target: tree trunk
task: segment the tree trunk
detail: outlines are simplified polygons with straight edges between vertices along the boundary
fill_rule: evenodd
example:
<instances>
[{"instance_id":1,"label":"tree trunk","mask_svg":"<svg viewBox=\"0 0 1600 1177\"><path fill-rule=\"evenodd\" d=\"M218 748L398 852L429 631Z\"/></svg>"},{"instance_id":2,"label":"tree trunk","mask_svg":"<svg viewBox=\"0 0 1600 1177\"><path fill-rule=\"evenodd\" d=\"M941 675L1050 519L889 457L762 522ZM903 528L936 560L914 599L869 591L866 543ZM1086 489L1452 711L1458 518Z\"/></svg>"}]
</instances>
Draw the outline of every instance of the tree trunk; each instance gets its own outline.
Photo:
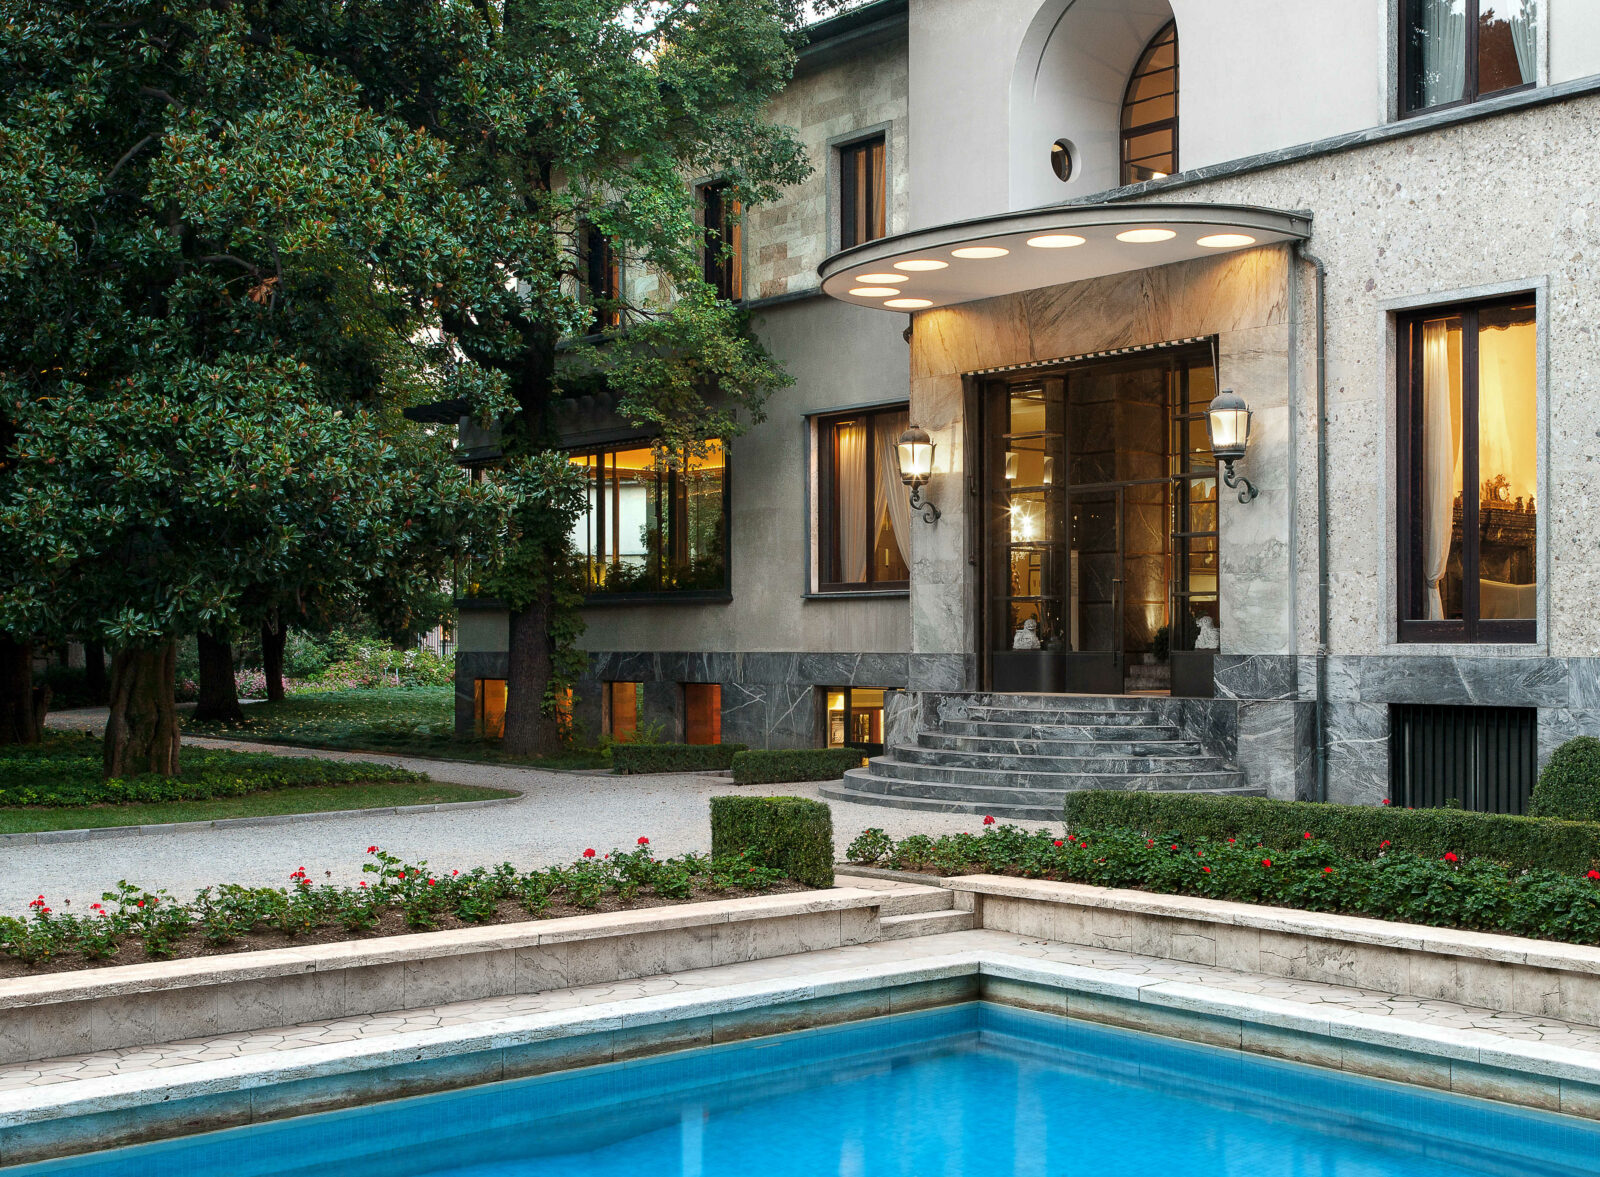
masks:
<instances>
[{"instance_id":1,"label":"tree trunk","mask_svg":"<svg viewBox=\"0 0 1600 1177\"><path fill-rule=\"evenodd\" d=\"M152 773L170 777L179 775L179 735L174 694L176 643L169 641L157 647L121 650L112 659L110 682L110 708L104 742L104 775L109 779Z\"/></svg>"},{"instance_id":2,"label":"tree trunk","mask_svg":"<svg viewBox=\"0 0 1600 1177\"><path fill-rule=\"evenodd\" d=\"M263 623L261 631L261 645L268 702L281 702L285 697L284 674L284 655L287 629L278 618L274 617Z\"/></svg>"},{"instance_id":3,"label":"tree trunk","mask_svg":"<svg viewBox=\"0 0 1600 1177\"><path fill-rule=\"evenodd\" d=\"M91 702L96 705L104 705L108 698L108 684L104 645L97 641L84 641L85 659L85 686Z\"/></svg>"},{"instance_id":4,"label":"tree trunk","mask_svg":"<svg viewBox=\"0 0 1600 1177\"><path fill-rule=\"evenodd\" d=\"M242 723L244 718L238 697L231 643L207 632L200 632L197 636L199 675L199 692L194 717L198 721Z\"/></svg>"},{"instance_id":5,"label":"tree trunk","mask_svg":"<svg viewBox=\"0 0 1600 1177\"><path fill-rule=\"evenodd\" d=\"M50 697L50 689L47 685L34 686L32 679L32 643L17 640L6 634L0 634L0 745L39 744Z\"/></svg>"},{"instance_id":6,"label":"tree trunk","mask_svg":"<svg viewBox=\"0 0 1600 1177\"><path fill-rule=\"evenodd\" d=\"M557 715L545 713L544 701L552 673L553 657L549 620L552 603L547 590L526 610L512 612L510 619L510 649L508 657L508 682L503 743L505 752L519 756L557 755L562 749L561 730Z\"/></svg>"}]
</instances>

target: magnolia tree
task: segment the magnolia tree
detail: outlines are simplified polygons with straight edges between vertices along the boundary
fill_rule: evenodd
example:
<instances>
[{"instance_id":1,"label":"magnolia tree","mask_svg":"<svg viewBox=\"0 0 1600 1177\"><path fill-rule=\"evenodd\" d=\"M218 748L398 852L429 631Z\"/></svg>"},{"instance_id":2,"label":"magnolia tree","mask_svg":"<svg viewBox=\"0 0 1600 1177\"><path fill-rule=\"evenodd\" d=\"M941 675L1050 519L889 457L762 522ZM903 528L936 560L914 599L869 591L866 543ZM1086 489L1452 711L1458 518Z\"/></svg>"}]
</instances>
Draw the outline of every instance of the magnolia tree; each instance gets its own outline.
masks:
<instances>
[{"instance_id":1,"label":"magnolia tree","mask_svg":"<svg viewBox=\"0 0 1600 1177\"><path fill-rule=\"evenodd\" d=\"M185 633L232 631L263 585L359 586L385 576L397 554L451 533L479 502L500 494L402 462L391 411L396 397L453 395L454 370L439 363L437 335L425 334L436 278L462 263L474 210L454 179L448 145L363 101L356 83L331 58L297 51L260 19L259 7L219 1L114 0L46 5L0 0L0 195L12 214L0 221L0 551L0 652L23 651L34 636L102 641L113 653L105 772L178 771L178 741L172 701L174 640ZM23 674L0 673L0 716L18 716Z\"/></svg>"},{"instance_id":2,"label":"magnolia tree","mask_svg":"<svg viewBox=\"0 0 1600 1177\"><path fill-rule=\"evenodd\" d=\"M575 629L569 540L572 522L584 505L552 423L554 405L575 389L609 389L622 415L657 438L662 455L691 453L710 439L734 437L785 377L747 330L744 314L705 282L701 254L706 240L692 180L717 179L745 206L769 200L810 171L793 133L767 120L765 107L789 79L806 4L799 0L399 0L383 4L287 0L274 7L277 32L308 54L324 55L359 80L364 102L421 130L448 158L445 174L474 210L467 254L441 259L434 299L443 336L482 381L476 410L503 425L504 480L525 503L497 573L484 582L512 607L505 747L522 754L550 751L560 739L554 701ZM596 298L584 285L591 232L602 234L625 279L613 298ZM596 312L612 326L595 339Z\"/></svg>"}]
</instances>

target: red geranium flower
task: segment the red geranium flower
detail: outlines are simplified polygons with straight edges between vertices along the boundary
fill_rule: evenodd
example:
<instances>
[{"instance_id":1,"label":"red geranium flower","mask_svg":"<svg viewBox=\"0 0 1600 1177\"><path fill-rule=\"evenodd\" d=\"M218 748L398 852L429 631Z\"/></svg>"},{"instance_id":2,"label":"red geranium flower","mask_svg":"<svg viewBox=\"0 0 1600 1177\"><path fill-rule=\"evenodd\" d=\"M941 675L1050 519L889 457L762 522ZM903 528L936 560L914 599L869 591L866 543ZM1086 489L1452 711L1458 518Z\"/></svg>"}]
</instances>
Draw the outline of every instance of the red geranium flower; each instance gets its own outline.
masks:
<instances>
[{"instance_id":1,"label":"red geranium flower","mask_svg":"<svg viewBox=\"0 0 1600 1177\"><path fill-rule=\"evenodd\" d=\"M1179 848L1177 844L1173 844L1169 847L1171 851L1177 851Z\"/></svg>"},{"instance_id":2,"label":"red geranium flower","mask_svg":"<svg viewBox=\"0 0 1600 1177\"><path fill-rule=\"evenodd\" d=\"M649 838L641 836L637 840L637 844L641 846L649 845Z\"/></svg>"},{"instance_id":3,"label":"red geranium flower","mask_svg":"<svg viewBox=\"0 0 1600 1177\"><path fill-rule=\"evenodd\" d=\"M1261 860L1262 867L1270 868L1272 864L1270 859L1265 858Z\"/></svg>"},{"instance_id":4,"label":"red geranium flower","mask_svg":"<svg viewBox=\"0 0 1600 1177\"><path fill-rule=\"evenodd\" d=\"M985 815L983 819L982 824L986 826L995 824L995 818L990 815Z\"/></svg>"},{"instance_id":5,"label":"red geranium flower","mask_svg":"<svg viewBox=\"0 0 1600 1177\"><path fill-rule=\"evenodd\" d=\"M1386 798L1382 800L1382 805L1388 806L1392 803L1390 799Z\"/></svg>"},{"instance_id":6,"label":"red geranium flower","mask_svg":"<svg viewBox=\"0 0 1600 1177\"><path fill-rule=\"evenodd\" d=\"M367 849L368 854L376 853L379 848L375 845L370 845Z\"/></svg>"},{"instance_id":7,"label":"red geranium flower","mask_svg":"<svg viewBox=\"0 0 1600 1177\"><path fill-rule=\"evenodd\" d=\"M1330 866L1323 867L1324 873L1333 873L1334 868Z\"/></svg>"},{"instance_id":8,"label":"red geranium flower","mask_svg":"<svg viewBox=\"0 0 1600 1177\"><path fill-rule=\"evenodd\" d=\"M1390 847L1391 843L1389 840L1384 840L1380 842L1380 849L1386 849Z\"/></svg>"},{"instance_id":9,"label":"red geranium flower","mask_svg":"<svg viewBox=\"0 0 1600 1177\"><path fill-rule=\"evenodd\" d=\"M1211 867L1207 866L1202 866L1203 872L1207 873L1211 873Z\"/></svg>"},{"instance_id":10,"label":"red geranium flower","mask_svg":"<svg viewBox=\"0 0 1600 1177\"><path fill-rule=\"evenodd\" d=\"M1226 840L1229 844L1235 843L1236 839L1231 837Z\"/></svg>"},{"instance_id":11,"label":"red geranium flower","mask_svg":"<svg viewBox=\"0 0 1600 1177\"><path fill-rule=\"evenodd\" d=\"M1443 857L1443 861L1454 863L1458 861L1457 855L1453 852L1447 852Z\"/></svg>"},{"instance_id":12,"label":"red geranium flower","mask_svg":"<svg viewBox=\"0 0 1600 1177\"><path fill-rule=\"evenodd\" d=\"M431 887L436 885L436 880L431 878L427 880L427 885Z\"/></svg>"},{"instance_id":13,"label":"red geranium flower","mask_svg":"<svg viewBox=\"0 0 1600 1177\"><path fill-rule=\"evenodd\" d=\"M1600 870L1590 870L1586 876L1591 880L1595 880L1600 881Z\"/></svg>"},{"instance_id":14,"label":"red geranium flower","mask_svg":"<svg viewBox=\"0 0 1600 1177\"><path fill-rule=\"evenodd\" d=\"M583 858L591 858L595 857L596 851L592 848L587 848L583 853Z\"/></svg>"},{"instance_id":15,"label":"red geranium flower","mask_svg":"<svg viewBox=\"0 0 1600 1177\"><path fill-rule=\"evenodd\" d=\"M1052 844L1056 847L1061 847L1065 844L1062 840L1058 839ZM1592 877L1600 878L1600 872L1591 872Z\"/></svg>"},{"instance_id":16,"label":"red geranium flower","mask_svg":"<svg viewBox=\"0 0 1600 1177\"><path fill-rule=\"evenodd\" d=\"M1303 833L1303 838L1308 840L1312 838L1312 834L1308 831Z\"/></svg>"}]
</instances>

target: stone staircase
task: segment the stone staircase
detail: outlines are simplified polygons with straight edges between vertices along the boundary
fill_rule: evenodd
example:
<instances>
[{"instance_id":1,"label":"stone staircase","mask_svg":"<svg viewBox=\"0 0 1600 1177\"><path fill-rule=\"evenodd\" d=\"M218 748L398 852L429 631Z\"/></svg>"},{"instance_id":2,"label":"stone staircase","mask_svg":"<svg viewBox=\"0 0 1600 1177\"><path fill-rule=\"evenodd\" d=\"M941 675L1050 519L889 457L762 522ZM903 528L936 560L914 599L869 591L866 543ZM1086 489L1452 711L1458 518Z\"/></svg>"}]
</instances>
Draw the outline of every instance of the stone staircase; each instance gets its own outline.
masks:
<instances>
[{"instance_id":1,"label":"stone staircase","mask_svg":"<svg viewBox=\"0 0 1600 1177\"><path fill-rule=\"evenodd\" d=\"M1092 789L1177 790L1260 796L1235 766L1205 751L1138 696L1005 695L939 696L935 722L918 724L909 742L893 742L866 767L847 771L842 782L823 785L820 791L829 798L912 809L1040 820L1059 820L1067 792Z\"/></svg>"},{"instance_id":2,"label":"stone staircase","mask_svg":"<svg viewBox=\"0 0 1600 1177\"><path fill-rule=\"evenodd\" d=\"M958 906L958 898L971 899L934 883L920 884L884 871L841 864L836 870L836 884L884 892L880 909L879 940L896 940L970 930L974 927L975 916L972 910Z\"/></svg>"}]
</instances>

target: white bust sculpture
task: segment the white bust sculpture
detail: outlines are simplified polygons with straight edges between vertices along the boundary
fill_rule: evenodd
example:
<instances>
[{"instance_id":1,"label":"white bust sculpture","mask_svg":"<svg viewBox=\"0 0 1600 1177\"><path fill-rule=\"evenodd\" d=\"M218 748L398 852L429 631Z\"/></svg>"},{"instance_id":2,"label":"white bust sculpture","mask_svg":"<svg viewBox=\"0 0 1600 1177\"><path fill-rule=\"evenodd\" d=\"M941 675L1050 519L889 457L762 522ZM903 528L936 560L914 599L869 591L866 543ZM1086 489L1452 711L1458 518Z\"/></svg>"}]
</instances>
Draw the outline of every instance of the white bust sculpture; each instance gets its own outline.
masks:
<instances>
[{"instance_id":1,"label":"white bust sculpture","mask_svg":"<svg viewBox=\"0 0 1600 1177\"><path fill-rule=\"evenodd\" d=\"M1013 650L1037 650L1041 648L1041 643L1038 633L1037 620L1028 617L1014 634L1013 643Z\"/></svg>"},{"instance_id":2,"label":"white bust sculpture","mask_svg":"<svg viewBox=\"0 0 1600 1177\"><path fill-rule=\"evenodd\" d=\"M1195 650L1215 650L1220 648L1220 630L1209 616L1202 615L1197 620L1197 632L1194 645Z\"/></svg>"}]
</instances>

